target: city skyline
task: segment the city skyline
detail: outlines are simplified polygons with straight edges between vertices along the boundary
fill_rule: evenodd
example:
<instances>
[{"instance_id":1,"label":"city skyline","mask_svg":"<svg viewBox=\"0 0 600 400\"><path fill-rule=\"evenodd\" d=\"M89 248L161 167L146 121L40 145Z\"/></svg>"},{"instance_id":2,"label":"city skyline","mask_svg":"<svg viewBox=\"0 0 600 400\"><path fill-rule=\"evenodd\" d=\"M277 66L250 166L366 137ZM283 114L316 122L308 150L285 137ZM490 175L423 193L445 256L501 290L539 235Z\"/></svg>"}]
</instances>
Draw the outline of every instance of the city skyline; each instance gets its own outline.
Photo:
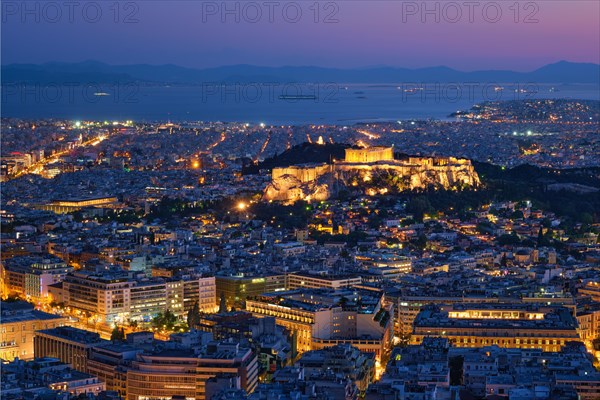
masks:
<instances>
[{"instance_id":1,"label":"city skyline","mask_svg":"<svg viewBox=\"0 0 600 400\"><path fill-rule=\"evenodd\" d=\"M6 0L1 2L0 235L0 397L4 400L557 400L600 400L600 1L596 0L420 0L224 0L80 1Z\"/></svg>"}]
</instances>

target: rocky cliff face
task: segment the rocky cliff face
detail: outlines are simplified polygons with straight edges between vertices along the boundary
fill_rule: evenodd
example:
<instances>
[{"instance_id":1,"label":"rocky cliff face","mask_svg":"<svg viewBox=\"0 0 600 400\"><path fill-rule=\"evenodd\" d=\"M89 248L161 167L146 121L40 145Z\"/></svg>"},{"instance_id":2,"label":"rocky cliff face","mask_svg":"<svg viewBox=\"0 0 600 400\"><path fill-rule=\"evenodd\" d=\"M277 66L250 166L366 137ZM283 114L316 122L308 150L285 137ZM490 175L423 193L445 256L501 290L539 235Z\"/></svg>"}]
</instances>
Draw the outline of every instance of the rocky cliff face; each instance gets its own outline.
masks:
<instances>
[{"instance_id":1,"label":"rocky cliff face","mask_svg":"<svg viewBox=\"0 0 600 400\"><path fill-rule=\"evenodd\" d=\"M439 167L433 167L422 170L416 169L410 176L411 184L408 190L423 190L432 187L436 189L457 189L467 187L476 187L480 185L480 181L478 175L470 163L467 165L460 165L456 166L452 165Z\"/></svg>"},{"instance_id":2,"label":"rocky cliff face","mask_svg":"<svg viewBox=\"0 0 600 400\"><path fill-rule=\"evenodd\" d=\"M444 158L420 158L412 157L409 162L396 161L366 164L354 163L337 163L333 167L313 166L288 168L273 174L273 180L265 190L264 199L292 203L298 200L325 200L333 195L334 182L336 188L346 187L355 190L361 190L369 194L398 192L431 189L459 190L470 187L476 187L480 185L480 180L470 161Z\"/></svg>"},{"instance_id":3,"label":"rocky cliff face","mask_svg":"<svg viewBox=\"0 0 600 400\"><path fill-rule=\"evenodd\" d=\"M281 201L287 203L293 203L299 200L316 201L320 201L328 199L332 194L330 191L330 175L327 173L312 181L304 182L296 176L291 174L287 174L281 175L270 183L266 189L263 196L265 200Z\"/></svg>"}]
</instances>

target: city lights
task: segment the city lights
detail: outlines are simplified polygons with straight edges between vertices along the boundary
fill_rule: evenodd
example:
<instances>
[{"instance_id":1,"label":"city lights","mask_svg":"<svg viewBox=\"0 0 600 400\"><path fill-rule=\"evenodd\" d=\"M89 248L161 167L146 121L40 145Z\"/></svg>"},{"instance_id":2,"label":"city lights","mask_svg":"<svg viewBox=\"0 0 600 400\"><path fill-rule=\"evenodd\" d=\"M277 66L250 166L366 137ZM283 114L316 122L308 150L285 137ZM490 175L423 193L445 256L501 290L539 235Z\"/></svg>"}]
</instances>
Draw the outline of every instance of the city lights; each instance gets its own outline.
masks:
<instances>
[{"instance_id":1,"label":"city lights","mask_svg":"<svg viewBox=\"0 0 600 400\"><path fill-rule=\"evenodd\" d=\"M48 400L261 399L297 400L478 399L599 400L600 389L600 65L598 1L468 2L437 1L321 2L185 1L170 7L156 1L73 2L7 1L2 3L2 76L0 168L0 351L2 400L43 398Z\"/></svg>"}]
</instances>

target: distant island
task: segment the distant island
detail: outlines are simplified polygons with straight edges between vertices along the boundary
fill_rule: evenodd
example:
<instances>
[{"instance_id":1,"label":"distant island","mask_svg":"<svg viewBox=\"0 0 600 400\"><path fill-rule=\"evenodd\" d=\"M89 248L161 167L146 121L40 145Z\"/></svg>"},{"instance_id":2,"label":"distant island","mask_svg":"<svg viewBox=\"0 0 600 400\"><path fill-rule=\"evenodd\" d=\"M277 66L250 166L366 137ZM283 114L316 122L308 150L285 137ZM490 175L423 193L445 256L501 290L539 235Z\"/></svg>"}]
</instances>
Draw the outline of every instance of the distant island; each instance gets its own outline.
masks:
<instances>
[{"instance_id":1,"label":"distant island","mask_svg":"<svg viewBox=\"0 0 600 400\"><path fill-rule=\"evenodd\" d=\"M371 83L376 84L400 82L430 82L525 83L577 83L600 84L600 65L591 63L576 63L565 61L549 64L530 72L518 72L506 70L498 70L465 72L442 66L413 69L397 67L381 67L346 69L305 66L293 66L271 67L248 65L235 65L201 69L188 68L170 64L162 65L135 64L129 65L111 65L95 61L87 61L79 63L11 64L1 66L2 84L18 83L45 84L50 83L57 84L75 82L113 83L118 82L135 82L151 84L169 84L194 85L210 83L234 82L245 83L251 82L270 83L323 83L327 82L350 83Z\"/></svg>"}]
</instances>

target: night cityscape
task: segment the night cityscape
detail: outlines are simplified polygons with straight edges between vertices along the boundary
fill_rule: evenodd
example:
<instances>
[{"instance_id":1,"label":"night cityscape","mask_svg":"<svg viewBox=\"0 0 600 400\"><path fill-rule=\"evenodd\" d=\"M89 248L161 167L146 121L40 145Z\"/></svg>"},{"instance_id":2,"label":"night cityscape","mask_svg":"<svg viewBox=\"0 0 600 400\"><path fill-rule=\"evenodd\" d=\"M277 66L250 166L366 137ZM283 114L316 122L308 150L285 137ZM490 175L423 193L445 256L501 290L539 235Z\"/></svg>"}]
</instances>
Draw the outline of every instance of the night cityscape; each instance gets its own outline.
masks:
<instances>
[{"instance_id":1,"label":"night cityscape","mask_svg":"<svg viewBox=\"0 0 600 400\"><path fill-rule=\"evenodd\" d=\"M1 1L0 224L0 398L12 400L600 400L600 3L582 0L542 2L356 1L273 2L156 1Z\"/></svg>"}]
</instances>

